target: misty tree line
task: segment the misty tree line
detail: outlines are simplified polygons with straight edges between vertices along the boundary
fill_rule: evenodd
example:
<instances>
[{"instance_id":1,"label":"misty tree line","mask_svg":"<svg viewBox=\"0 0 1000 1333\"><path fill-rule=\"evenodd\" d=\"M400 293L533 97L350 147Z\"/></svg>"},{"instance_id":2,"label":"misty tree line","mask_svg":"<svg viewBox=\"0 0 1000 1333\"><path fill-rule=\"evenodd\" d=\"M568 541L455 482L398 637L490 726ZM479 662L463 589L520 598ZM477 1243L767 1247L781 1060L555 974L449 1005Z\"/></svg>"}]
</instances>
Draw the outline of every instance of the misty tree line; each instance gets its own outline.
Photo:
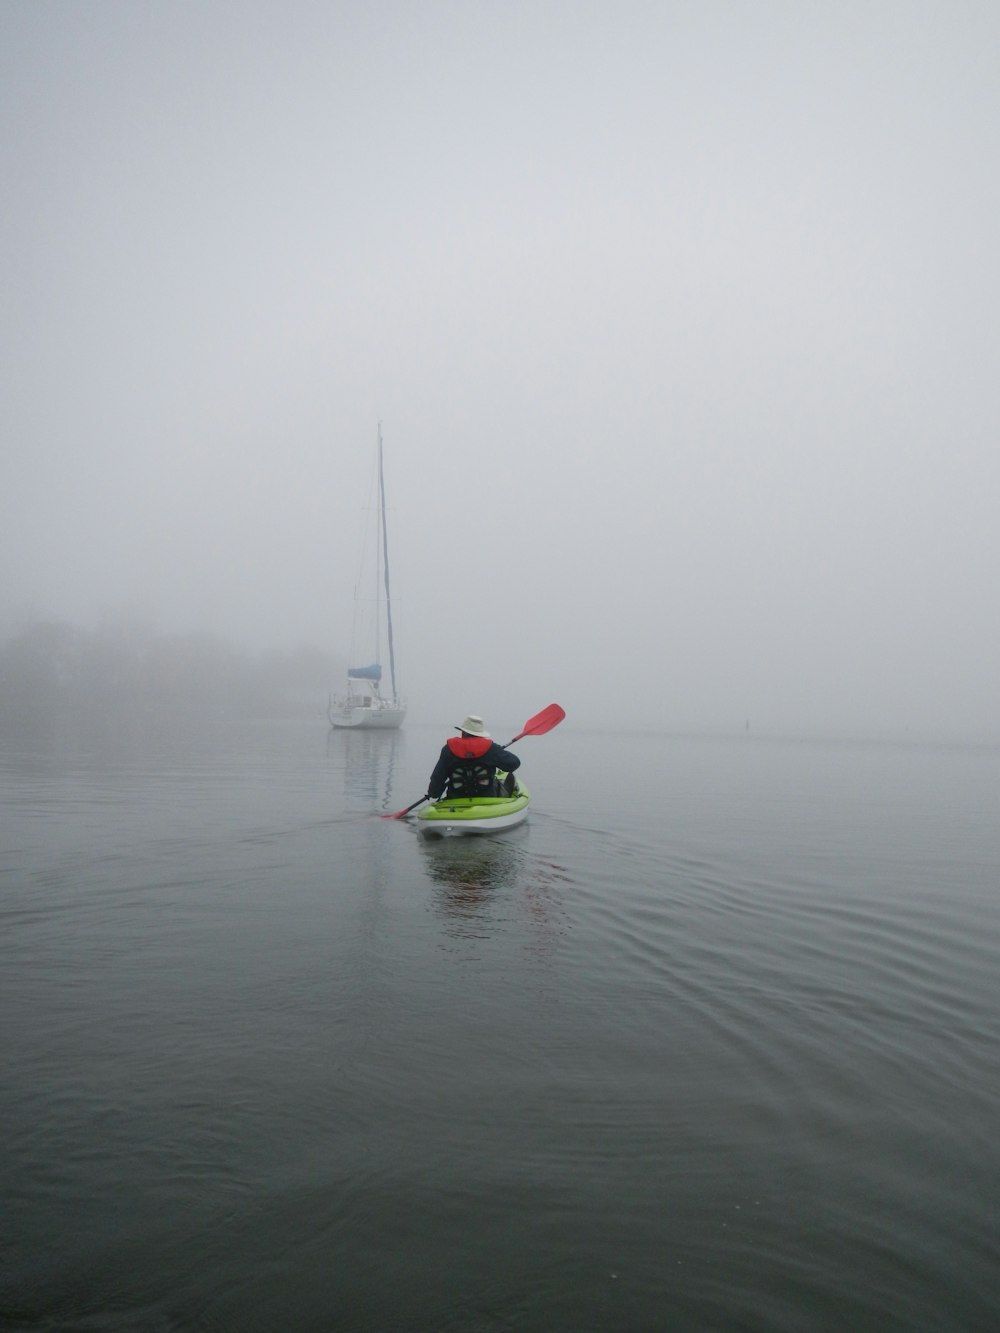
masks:
<instances>
[{"instance_id":1,"label":"misty tree line","mask_svg":"<svg viewBox=\"0 0 1000 1333\"><path fill-rule=\"evenodd\" d=\"M106 624L91 630L56 620L32 623L0 643L0 721L23 725L65 710L128 712L171 709L260 714L325 707L327 692L338 671L334 657L318 648L304 647L294 651L253 654L213 636L201 634L173 635L156 633L149 627L132 623Z\"/></svg>"}]
</instances>

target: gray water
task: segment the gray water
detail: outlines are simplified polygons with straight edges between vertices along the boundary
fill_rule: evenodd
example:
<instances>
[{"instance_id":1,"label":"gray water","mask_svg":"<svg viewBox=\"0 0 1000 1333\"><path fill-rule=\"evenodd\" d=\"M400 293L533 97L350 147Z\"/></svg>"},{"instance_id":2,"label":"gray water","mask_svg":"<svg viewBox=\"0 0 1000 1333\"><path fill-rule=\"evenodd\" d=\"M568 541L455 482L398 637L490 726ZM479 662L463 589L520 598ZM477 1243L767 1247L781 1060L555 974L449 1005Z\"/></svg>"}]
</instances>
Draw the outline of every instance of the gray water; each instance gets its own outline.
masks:
<instances>
[{"instance_id":1,"label":"gray water","mask_svg":"<svg viewBox=\"0 0 1000 1333\"><path fill-rule=\"evenodd\" d=\"M15 1330L935 1330L996 1329L1000 1286L1000 751L992 748L583 734L568 722L518 745L534 800L529 824L498 838L426 844L409 824L376 817L418 797L446 731L409 726L399 734L327 733L324 721L188 726L7 744L0 769L3 808L0 973L3 1072L0 1093L0 1327Z\"/></svg>"}]
</instances>

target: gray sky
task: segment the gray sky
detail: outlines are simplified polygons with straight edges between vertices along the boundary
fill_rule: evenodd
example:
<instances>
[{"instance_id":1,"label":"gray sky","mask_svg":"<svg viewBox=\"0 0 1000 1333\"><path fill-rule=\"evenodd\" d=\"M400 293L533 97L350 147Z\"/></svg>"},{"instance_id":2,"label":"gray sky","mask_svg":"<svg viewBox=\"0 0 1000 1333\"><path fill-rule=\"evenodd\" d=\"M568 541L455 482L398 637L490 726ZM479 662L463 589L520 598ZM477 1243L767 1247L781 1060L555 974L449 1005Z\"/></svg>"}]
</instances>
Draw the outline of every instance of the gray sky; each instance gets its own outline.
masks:
<instances>
[{"instance_id":1,"label":"gray sky","mask_svg":"<svg viewBox=\"0 0 1000 1333\"><path fill-rule=\"evenodd\" d=\"M486 3L177 2L0 3L2 450L0 619L47 614L83 621L136 610L165 630L208 628L250 645L346 647L377 423L384 422L400 665L415 717L474 710L516 722L555 698L581 723L809 730L949 729L999 735L1000 619L995 591L1000 561L999 7L990 2Z\"/></svg>"}]
</instances>

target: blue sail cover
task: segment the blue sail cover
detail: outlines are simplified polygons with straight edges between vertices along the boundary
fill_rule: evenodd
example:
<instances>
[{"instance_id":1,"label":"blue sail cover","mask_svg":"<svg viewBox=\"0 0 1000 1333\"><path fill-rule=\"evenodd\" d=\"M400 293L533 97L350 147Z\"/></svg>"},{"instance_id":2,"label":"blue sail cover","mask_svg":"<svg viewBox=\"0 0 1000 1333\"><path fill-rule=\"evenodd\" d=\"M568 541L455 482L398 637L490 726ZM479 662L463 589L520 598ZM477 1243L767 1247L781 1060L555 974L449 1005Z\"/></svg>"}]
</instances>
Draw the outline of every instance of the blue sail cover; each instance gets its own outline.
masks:
<instances>
[{"instance_id":1,"label":"blue sail cover","mask_svg":"<svg viewBox=\"0 0 1000 1333\"><path fill-rule=\"evenodd\" d=\"M381 664L372 664L371 665L360 667L349 668L347 674L350 679L354 679L367 680L377 682L381 682L382 672Z\"/></svg>"}]
</instances>

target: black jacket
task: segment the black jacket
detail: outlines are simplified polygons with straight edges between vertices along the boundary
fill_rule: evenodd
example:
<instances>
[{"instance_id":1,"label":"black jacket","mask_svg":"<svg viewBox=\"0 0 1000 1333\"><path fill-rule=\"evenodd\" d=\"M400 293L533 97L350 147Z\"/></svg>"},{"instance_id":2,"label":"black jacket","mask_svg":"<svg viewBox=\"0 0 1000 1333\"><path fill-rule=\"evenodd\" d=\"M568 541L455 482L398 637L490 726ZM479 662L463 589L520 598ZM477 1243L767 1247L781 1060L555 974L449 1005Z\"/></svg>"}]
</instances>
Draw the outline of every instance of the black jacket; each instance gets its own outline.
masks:
<instances>
[{"instance_id":1,"label":"black jacket","mask_svg":"<svg viewBox=\"0 0 1000 1333\"><path fill-rule=\"evenodd\" d=\"M520 757L491 741L487 747L482 746L482 738L456 737L443 747L428 784L428 796L433 800L439 799L447 787L451 795L498 795L493 779L496 770L511 773L520 766Z\"/></svg>"}]
</instances>

